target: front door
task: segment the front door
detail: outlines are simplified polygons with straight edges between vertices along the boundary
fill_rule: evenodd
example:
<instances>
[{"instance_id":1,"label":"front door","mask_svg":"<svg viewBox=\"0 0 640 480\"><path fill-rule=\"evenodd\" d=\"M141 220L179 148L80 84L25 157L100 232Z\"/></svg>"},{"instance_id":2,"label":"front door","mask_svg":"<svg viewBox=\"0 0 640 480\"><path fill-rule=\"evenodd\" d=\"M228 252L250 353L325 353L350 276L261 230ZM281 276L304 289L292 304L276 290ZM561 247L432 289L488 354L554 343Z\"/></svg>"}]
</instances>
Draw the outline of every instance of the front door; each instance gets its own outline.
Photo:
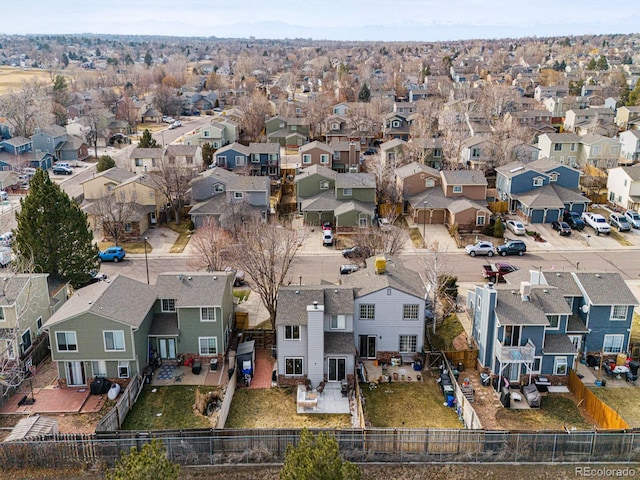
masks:
<instances>
[{"instance_id":1,"label":"front door","mask_svg":"<svg viewBox=\"0 0 640 480\"><path fill-rule=\"evenodd\" d=\"M360 335L360 356L368 358L376 358L376 335Z\"/></svg>"},{"instance_id":2,"label":"front door","mask_svg":"<svg viewBox=\"0 0 640 480\"><path fill-rule=\"evenodd\" d=\"M66 370L67 382L67 386L81 386L86 385L86 380L84 366L84 362L78 361L73 361L71 362L65 362Z\"/></svg>"},{"instance_id":3,"label":"front door","mask_svg":"<svg viewBox=\"0 0 640 480\"><path fill-rule=\"evenodd\" d=\"M346 380L346 359L342 358L328 358L328 381L339 381Z\"/></svg>"},{"instance_id":4,"label":"front door","mask_svg":"<svg viewBox=\"0 0 640 480\"><path fill-rule=\"evenodd\" d=\"M160 357L163 359L176 359L176 342L174 338L158 338L159 345Z\"/></svg>"}]
</instances>

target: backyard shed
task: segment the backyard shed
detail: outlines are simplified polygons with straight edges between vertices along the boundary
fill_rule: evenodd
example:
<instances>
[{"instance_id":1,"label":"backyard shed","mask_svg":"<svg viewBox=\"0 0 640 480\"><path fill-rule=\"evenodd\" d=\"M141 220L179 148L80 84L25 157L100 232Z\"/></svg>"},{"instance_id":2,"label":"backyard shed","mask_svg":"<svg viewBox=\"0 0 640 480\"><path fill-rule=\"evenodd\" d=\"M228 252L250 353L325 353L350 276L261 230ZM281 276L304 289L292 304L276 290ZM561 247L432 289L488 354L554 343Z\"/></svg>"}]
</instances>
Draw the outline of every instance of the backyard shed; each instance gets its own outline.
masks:
<instances>
[{"instance_id":1,"label":"backyard shed","mask_svg":"<svg viewBox=\"0 0 640 480\"><path fill-rule=\"evenodd\" d=\"M5 442L20 440L31 437L43 435L59 434L58 422L55 418L36 415L29 417L20 419L16 426L12 430L9 435L5 438Z\"/></svg>"},{"instance_id":2,"label":"backyard shed","mask_svg":"<svg viewBox=\"0 0 640 480\"><path fill-rule=\"evenodd\" d=\"M238 367L243 374L247 373L253 376L254 369L255 365L255 340L250 340L239 344L237 349L236 358Z\"/></svg>"}]
</instances>

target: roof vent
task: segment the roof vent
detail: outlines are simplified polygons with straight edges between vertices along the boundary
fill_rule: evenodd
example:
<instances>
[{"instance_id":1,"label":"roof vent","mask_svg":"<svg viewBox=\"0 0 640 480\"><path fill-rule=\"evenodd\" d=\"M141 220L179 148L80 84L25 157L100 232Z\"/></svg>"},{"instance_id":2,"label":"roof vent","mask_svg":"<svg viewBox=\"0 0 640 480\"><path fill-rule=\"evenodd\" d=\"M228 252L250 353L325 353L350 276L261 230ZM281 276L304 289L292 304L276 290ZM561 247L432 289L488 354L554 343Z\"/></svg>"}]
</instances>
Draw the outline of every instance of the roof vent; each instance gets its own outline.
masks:
<instances>
[{"instance_id":1,"label":"roof vent","mask_svg":"<svg viewBox=\"0 0 640 480\"><path fill-rule=\"evenodd\" d=\"M543 289L543 292L546 294L550 293L549 292L549 290L547 289Z\"/></svg>"},{"instance_id":2,"label":"roof vent","mask_svg":"<svg viewBox=\"0 0 640 480\"><path fill-rule=\"evenodd\" d=\"M338 294L336 293L338 293L338 289L334 289L334 293Z\"/></svg>"},{"instance_id":3,"label":"roof vent","mask_svg":"<svg viewBox=\"0 0 640 480\"><path fill-rule=\"evenodd\" d=\"M190 281L193 279L190 275L190 277L188 277L189 282Z\"/></svg>"},{"instance_id":4,"label":"roof vent","mask_svg":"<svg viewBox=\"0 0 640 480\"><path fill-rule=\"evenodd\" d=\"M315 309L319 308L318 307L318 303L317 301L313 301L314 310Z\"/></svg>"},{"instance_id":5,"label":"roof vent","mask_svg":"<svg viewBox=\"0 0 640 480\"><path fill-rule=\"evenodd\" d=\"M597 278L602 278L600 274L598 273L596 273L595 276Z\"/></svg>"},{"instance_id":6,"label":"roof vent","mask_svg":"<svg viewBox=\"0 0 640 480\"><path fill-rule=\"evenodd\" d=\"M297 295L300 294L300 290L295 290L295 294Z\"/></svg>"}]
</instances>

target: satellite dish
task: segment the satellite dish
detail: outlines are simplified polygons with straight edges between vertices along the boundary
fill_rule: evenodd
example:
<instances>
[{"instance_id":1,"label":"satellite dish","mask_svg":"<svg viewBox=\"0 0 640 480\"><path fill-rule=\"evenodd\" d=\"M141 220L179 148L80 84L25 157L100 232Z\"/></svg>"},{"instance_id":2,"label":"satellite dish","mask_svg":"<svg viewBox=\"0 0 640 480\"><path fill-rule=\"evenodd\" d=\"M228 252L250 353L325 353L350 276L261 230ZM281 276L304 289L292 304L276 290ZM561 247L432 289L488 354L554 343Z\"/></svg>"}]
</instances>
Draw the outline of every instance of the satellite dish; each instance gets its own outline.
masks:
<instances>
[{"instance_id":1,"label":"satellite dish","mask_svg":"<svg viewBox=\"0 0 640 480\"><path fill-rule=\"evenodd\" d=\"M586 314L587 313L589 312L590 308L588 304L586 304L581 307L582 312Z\"/></svg>"}]
</instances>

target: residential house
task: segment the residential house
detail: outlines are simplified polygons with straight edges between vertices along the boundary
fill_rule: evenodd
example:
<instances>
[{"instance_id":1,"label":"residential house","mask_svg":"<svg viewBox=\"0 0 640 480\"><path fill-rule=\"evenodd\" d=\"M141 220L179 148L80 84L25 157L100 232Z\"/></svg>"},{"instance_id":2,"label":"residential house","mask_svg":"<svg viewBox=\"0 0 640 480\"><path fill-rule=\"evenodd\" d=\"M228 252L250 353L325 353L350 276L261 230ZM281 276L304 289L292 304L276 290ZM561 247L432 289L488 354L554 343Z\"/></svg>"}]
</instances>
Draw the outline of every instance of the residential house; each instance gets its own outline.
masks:
<instances>
[{"instance_id":1,"label":"residential house","mask_svg":"<svg viewBox=\"0 0 640 480\"><path fill-rule=\"evenodd\" d=\"M412 216L414 224L436 224L457 225L461 228L472 230L481 229L488 224L491 213L487 206L487 181L482 172L474 170L444 170L439 172L440 182L434 181L432 187L427 187L427 183L431 184L430 177L425 174L425 188L413 194L404 196L406 212ZM414 182L417 191L420 184Z\"/></svg>"},{"instance_id":2,"label":"residential house","mask_svg":"<svg viewBox=\"0 0 640 480\"><path fill-rule=\"evenodd\" d=\"M339 172L346 172L357 173L360 169L360 165L362 161L360 142L351 141L341 141L339 142L335 142L330 145L333 149L333 153L332 168Z\"/></svg>"},{"instance_id":3,"label":"residential house","mask_svg":"<svg viewBox=\"0 0 640 480\"><path fill-rule=\"evenodd\" d=\"M508 112L505 116L507 118L511 118L516 125L529 127L538 134L547 133L555 133L555 129L552 125L552 121L553 117L552 113L547 110L525 110L521 111Z\"/></svg>"},{"instance_id":4,"label":"residential house","mask_svg":"<svg viewBox=\"0 0 640 480\"><path fill-rule=\"evenodd\" d=\"M20 181L18 173L14 171L10 170L0 170L0 190L7 190L13 187L17 187Z\"/></svg>"},{"instance_id":5,"label":"residential house","mask_svg":"<svg viewBox=\"0 0 640 480\"><path fill-rule=\"evenodd\" d=\"M618 273L531 271L529 280L521 283L519 291L506 287L497 287L490 283L469 292L467 303L472 315L472 334L478 346L478 363L495 375L506 378L510 382L517 383L537 375L554 376L562 380L574 366L580 353L585 358L588 353L611 355L627 351L632 317L637 300Z\"/></svg>"},{"instance_id":6,"label":"residential house","mask_svg":"<svg viewBox=\"0 0 640 480\"><path fill-rule=\"evenodd\" d=\"M640 130L628 130L620 133L619 137L621 154L620 157L621 162L628 163L637 163L640 159Z\"/></svg>"},{"instance_id":7,"label":"residential house","mask_svg":"<svg viewBox=\"0 0 640 480\"><path fill-rule=\"evenodd\" d=\"M323 134L327 143L331 144L334 142L348 141L348 134L353 130L349 127L347 118L339 115L333 115L324 120L324 125Z\"/></svg>"},{"instance_id":8,"label":"residential house","mask_svg":"<svg viewBox=\"0 0 640 480\"><path fill-rule=\"evenodd\" d=\"M333 106L333 114L338 116L345 117L349 111L349 107L348 103L340 103Z\"/></svg>"},{"instance_id":9,"label":"residential house","mask_svg":"<svg viewBox=\"0 0 640 480\"><path fill-rule=\"evenodd\" d=\"M239 137L239 128L238 123L228 118L221 116L217 116L212 119L210 124L197 129L194 134L185 134L183 143L187 145L197 145L202 146L206 143L210 144L215 149L217 149L237 141Z\"/></svg>"},{"instance_id":10,"label":"residential house","mask_svg":"<svg viewBox=\"0 0 640 480\"><path fill-rule=\"evenodd\" d=\"M277 115L265 121L267 141L270 143L277 143L281 146L291 149L296 149L308 142L309 130L309 125L307 120L299 118L288 118Z\"/></svg>"},{"instance_id":11,"label":"residential house","mask_svg":"<svg viewBox=\"0 0 640 480\"><path fill-rule=\"evenodd\" d=\"M575 168L546 159L542 159L532 162L513 162L496 168L496 187L499 199L508 202L510 212L515 213L526 222L535 223L550 223L557 220L562 220L564 210L581 213L587 210L590 200L581 194L579 186L580 172Z\"/></svg>"},{"instance_id":12,"label":"residential house","mask_svg":"<svg viewBox=\"0 0 640 480\"><path fill-rule=\"evenodd\" d=\"M276 334L278 349L277 361L278 385L288 385L303 384L306 378L316 385L322 382L340 382L355 374L355 363L356 351L354 337L354 289L349 286L283 286L278 291L278 314L276 318Z\"/></svg>"},{"instance_id":13,"label":"residential house","mask_svg":"<svg viewBox=\"0 0 640 480\"><path fill-rule=\"evenodd\" d=\"M322 142L314 141L300 147L299 152L302 169L314 165L320 165L329 168L333 168L333 159L334 149L330 146Z\"/></svg>"},{"instance_id":14,"label":"residential house","mask_svg":"<svg viewBox=\"0 0 640 480\"><path fill-rule=\"evenodd\" d=\"M539 137L537 146L540 151L540 158L548 158L552 161L567 165L576 168L578 165L578 159L581 137L573 133L558 133L554 134L544 134Z\"/></svg>"},{"instance_id":15,"label":"residential house","mask_svg":"<svg viewBox=\"0 0 640 480\"><path fill-rule=\"evenodd\" d=\"M475 135L462 142L460 164L467 168L484 170L488 166L492 164L491 146L489 141L484 137Z\"/></svg>"},{"instance_id":16,"label":"residential house","mask_svg":"<svg viewBox=\"0 0 640 480\"><path fill-rule=\"evenodd\" d=\"M9 154L17 156L29 152L33 152L33 141L25 137L14 137L6 139L0 141L0 151L5 152Z\"/></svg>"},{"instance_id":17,"label":"residential house","mask_svg":"<svg viewBox=\"0 0 640 480\"><path fill-rule=\"evenodd\" d=\"M250 161L250 175L268 176L274 179L280 178L280 147L278 144L266 143L259 142L261 143L249 143Z\"/></svg>"},{"instance_id":18,"label":"residential house","mask_svg":"<svg viewBox=\"0 0 640 480\"><path fill-rule=\"evenodd\" d=\"M409 197L433 187L441 185L441 177L439 171L426 165L417 162L413 162L398 168L394 172L395 176L396 190L402 193L403 197Z\"/></svg>"},{"instance_id":19,"label":"residential house","mask_svg":"<svg viewBox=\"0 0 640 480\"><path fill-rule=\"evenodd\" d=\"M233 298L232 294L233 272L189 273L164 273L159 275L154 287L121 275L114 276L111 280L94 283L77 291L43 326L50 334L52 360L56 363L61 383L70 386L86 386L96 376L125 380L142 373L154 351L164 360L175 360L181 353L207 360L218 356L227 349L233 316Z\"/></svg>"},{"instance_id":20,"label":"residential house","mask_svg":"<svg viewBox=\"0 0 640 480\"><path fill-rule=\"evenodd\" d=\"M193 171L194 175L203 170L204 166L202 155L202 150L200 146L192 145L169 144L165 148L165 154L164 158L168 166L178 166Z\"/></svg>"},{"instance_id":21,"label":"residential house","mask_svg":"<svg viewBox=\"0 0 640 480\"><path fill-rule=\"evenodd\" d=\"M54 155L48 152L34 149L32 140L22 137L14 137L0 141L0 169L5 170L11 170L19 173L24 167L48 169L53 165Z\"/></svg>"},{"instance_id":22,"label":"residential house","mask_svg":"<svg viewBox=\"0 0 640 480\"><path fill-rule=\"evenodd\" d=\"M394 102L393 108L393 112L398 114L406 118L415 113L416 113L417 109L416 103L412 101L407 102Z\"/></svg>"},{"instance_id":23,"label":"residential house","mask_svg":"<svg viewBox=\"0 0 640 480\"><path fill-rule=\"evenodd\" d=\"M387 141L395 139L406 141L409 139L410 133L410 126L407 117L409 115L401 115L393 112L388 114L384 117L382 129L383 138Z\"/></svg>"},{"instance_id":24,"label":"residential house","mask_svg":"<svg viewBox=\"0 0 640 480\"><path fill-rule=\"evenodd\" d=\"M564 130L566 131L578 133L579 135L594 134L594 133L607 136L614 136L617 132L617 128L614 124L615 111L608 108L592 108L582 109L570 109L565 113Z\"/></svg>"},{"instance_id":25,"label":"residential house","mask_svg":"<svg viewBox=\"0 0 640 480\"><path fill-rule=\"evenodd\" d=\"M413 159L430 167L439 170L443 167L444 163L443 148L443 141L441 137L430 138L421 137L417 138L412 138L408 143L409 149L415 158Z\"/></svg>"},{"instance_id":26,"label":"residential house","mask_svg":"<svg viewBox=\"0 0 640 480\"><path fill-rule=\"evenodd\" d=\"M537 85L534 91L534 99L540 102L544 100L543 99L551 97L565 97L568 95L569 91L568 87L563 85L549 85L551 86Z\"/></svg>"},{"instance_id":27,"label":"residential house","mask_svg":"<svg viewBox=\"0 0 640 480\"><path fill-rule=\"evenodd\" d=\"M59 155L58 160L70 163L74 166L77 161L81 161L86 160L89 156L88 145L82 137L71 135L67 135L67 141L63 144L59 150Z\"/></svg>"},{"instance_id":28,"label":"residential house","mask_svg":"<svg viewBox=\"0 0 640 480\"><path fill-rule=\"evenodd\" d=\"M162 113L157 110L153 108L148 108L142 113L141 118L142 123L155 123L157 124L162 123Z\"/></svg>"},{"instance_id":29,"label":"residential house","mask_svg":"<svg viewBox=\"0 0 640 480\"><path fill-rule=\"evenodd\" d=\"M53 156L55 161L61 160L61 149L68 139L66 128L56 125L52 125L46 128L36 128L34 134L31 139L33 150L38 150L49 153Z\"/></svg>"},{"instance_id":30,"label":"residential house","mask_svg":"<svg viewBox=\"0 0 640 480\"><path fill-rule=\"evenodd\" d=\"M580 166L590 165L605 170L617 166L620 156L620 142L616 139L609 138L601 135L590 135L581 136L580 147L577 161Z\"/></svg>"},{"instance_id":31,"label":"residential house","mask_svg":"<svg viewBox=\"0 0 640 480\"><path fill-rule=\"evenodd\" d=\"M155 148L146 148L136 147L131 152L129 158L131 170L135 173L143 173L148 171L159 170L163 162L165 149L161 147Z\"/></svg>"},{"instance_id":32,"label":"residential house","mask_svg":"<svg viewBox=\"0 0 640 480\"><path fill-rule=\"evenodd\" d=\"M236 172L248 173L248 169L250 154L250 148L237 142L223 147L217 150L214 155L214 165Z\"/></svg>"},{"instance_id":33,"label":"residential house","mask_svg":"<svg viewBox=\"0 0 640 480\"><path fill-rule=\"evenodd\" d=\"M261 219L266 220L270 205L270 181L268 177L240 175L217 166L201 173L191 181L191 189L192 207L188 213L197 228L208 222L220 223L220 217L224 214L230 212L230 203L243 203L243 213L252 212Z\"/></svg>"},{"instance_id":34,"label":"residential house","mask_svg":"<svg viewBox=\"0 0 640 480\"><path fill-rule=\"evenodd\" d=\"M632 123L640 119L640 106L622 106L617 109L615 116L615 123L620 130L628 130L632 128Z\"/></svg>"},{"instance_id":35,"label":"residential house","mask_svg":"<svg viewBox=\"0 0 640 480\"><path fill-rule=\"evenodd\" d=\"M409 149L406 141L399 139L394 139L380 144L380 160L382 167L388 166L391 168L407 163L409 159Z\"/></svg>"},{"instance_id":36,"label":"residential house","mask_svg":"<svg viewBox=\"0 0 640 480\"><path fill-rule=\"evenodd\" d=\"M336 231L347 231L357 228L362 228L370 226L375 212L376 198L376 183L374 175L369 173L339 173L319 165L313 165L299 172L295 179L298 210L304 217L305 225L319 225L325 222L335 223Z\"/></svg>"},{"instance_id":37,"label":"residential house","mask_svg":"<svg viewBox=\"0 0 640 480\"><path fill-rule=\"evenodd\" d=\"M624 209L640 211L640 163L632 166L622 166L610 169L608 173L607 183L608 197L609 202Z\"/></svg>"},{"instance_id":38,"label":"residential house","mask_svg":"<svg viewBox=\"0 0 640 480\"><path fill-rule=\"evenodd\" d=\"M213 111L213 109L219 106L218 95L213 91L202 91L200 92L191 92L189 93L185 92L182 97L182 110L185 115L192 115L196 112L202 112Z\"/></svg>"},{"instance_id":39,"label":"residential house","mask_svg":"<svg viewBox=\"0 0 640 480\"><path fill-rule=\"evenodd\" d=\"M26 361L32 349L33 343L42 332L43 325L51 316L54 304L51 297L48 282L48 275L49 274L20 274L4 275L2 279L2 288L0 292L0 361ZM61 302L67 297L63 294Z\"/></svg>"}]
</instances>

